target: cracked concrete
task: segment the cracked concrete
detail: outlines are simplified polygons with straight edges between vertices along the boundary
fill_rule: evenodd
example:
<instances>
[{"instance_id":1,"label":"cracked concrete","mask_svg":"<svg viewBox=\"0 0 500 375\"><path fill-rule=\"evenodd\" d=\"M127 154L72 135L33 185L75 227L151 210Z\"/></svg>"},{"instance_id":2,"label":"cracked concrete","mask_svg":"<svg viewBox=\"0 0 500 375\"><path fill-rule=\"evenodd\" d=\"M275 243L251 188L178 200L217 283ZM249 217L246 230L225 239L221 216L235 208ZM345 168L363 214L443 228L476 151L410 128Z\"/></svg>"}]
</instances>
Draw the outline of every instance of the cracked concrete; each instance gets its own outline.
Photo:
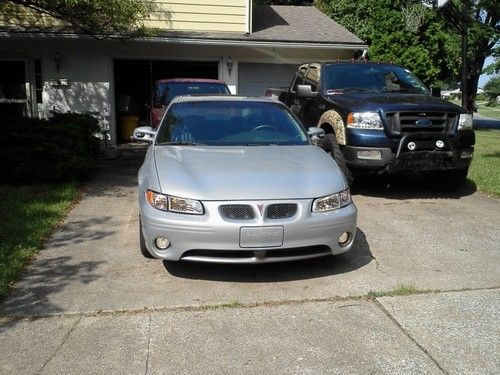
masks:
<instances>
[{"instance_id":1,"label":"cracked concrete","mask_svg":"<svg viewBox=\"0 0 500 375\"><path fill-rule=\"evenodd\" d=\"M354 190L354 200L359 209L358 234L353 251L341 256L296 263L256 266L229 266L167 263L142 258L137 247L136 171L141 160L143 149L124 150L118 160L105 162L94 180L89 183L83 198L26 271L24 276L0 308L0 373L198 373L406 373L455 374L500 372L498 356L499 323L499 294L500 202L475 193L471 184L456 195L439 195L414 182L392 181L390 188L361 186ZM419 289L438 289L442 292L367 300L356 297L374 291L392 290L400 284L407 284Z\"/></svg>"}]
</instances>

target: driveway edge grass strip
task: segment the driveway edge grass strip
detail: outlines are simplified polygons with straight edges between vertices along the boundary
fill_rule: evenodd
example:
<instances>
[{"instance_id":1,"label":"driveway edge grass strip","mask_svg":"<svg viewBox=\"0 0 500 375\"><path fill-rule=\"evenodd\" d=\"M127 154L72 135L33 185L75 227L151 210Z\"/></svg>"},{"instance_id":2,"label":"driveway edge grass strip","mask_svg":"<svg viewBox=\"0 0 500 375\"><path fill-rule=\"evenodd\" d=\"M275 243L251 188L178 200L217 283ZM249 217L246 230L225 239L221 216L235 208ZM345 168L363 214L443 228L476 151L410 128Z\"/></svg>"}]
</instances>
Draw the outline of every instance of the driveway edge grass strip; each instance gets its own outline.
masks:
<instances>
[{"instance_id":1,"label":"driveway edge grass strip","mask_svg":"<svg viewBox=\"0 0 500 375\"><path fill-rule=\"evenodd\" d=\"M0 183L0 302L6 297L13 283L18 280L22 271L27 264L43 247L46 240L61 223L69 211L81 198L83 190L77 183L66 183L60 184L10 185Z\"/></svg>"}]
</instances>

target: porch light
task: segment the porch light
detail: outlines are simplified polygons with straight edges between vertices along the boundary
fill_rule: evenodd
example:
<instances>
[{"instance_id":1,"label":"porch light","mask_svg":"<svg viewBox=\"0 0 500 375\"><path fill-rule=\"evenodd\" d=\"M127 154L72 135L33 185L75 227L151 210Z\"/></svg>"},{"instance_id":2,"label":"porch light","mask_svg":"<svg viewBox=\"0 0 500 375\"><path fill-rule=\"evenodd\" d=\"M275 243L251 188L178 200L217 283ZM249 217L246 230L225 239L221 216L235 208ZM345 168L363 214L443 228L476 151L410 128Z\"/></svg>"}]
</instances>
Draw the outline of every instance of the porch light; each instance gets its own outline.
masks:
<instances>
[{"instance_id":1,"label":"porch light","mask_svg":"<svg viewBox=\"0 0 500 375\"><path fill-rule=\"evenodd\" d=\"M228 57L226 64L227 64L227 68L229 73L230 76L231 74L231 73L233 66L233 62L231 58L232 57Z\"/></svg>"}]
</instances>

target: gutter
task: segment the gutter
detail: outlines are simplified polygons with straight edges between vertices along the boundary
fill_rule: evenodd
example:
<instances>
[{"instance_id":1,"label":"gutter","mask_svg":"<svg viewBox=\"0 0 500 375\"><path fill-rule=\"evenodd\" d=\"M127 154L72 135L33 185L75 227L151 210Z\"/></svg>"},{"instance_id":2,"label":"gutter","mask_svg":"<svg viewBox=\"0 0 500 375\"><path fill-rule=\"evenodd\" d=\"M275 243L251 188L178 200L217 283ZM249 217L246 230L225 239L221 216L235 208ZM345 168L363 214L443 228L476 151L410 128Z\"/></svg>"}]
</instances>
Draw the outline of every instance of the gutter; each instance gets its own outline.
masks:
<instances>
[{"instance_id":1,"label":"gutter","mask_svg":"<svg viewBox=\"0 0 500 375\"><path fill-rule=\"evenodd\" d=\"M124 39L128 42L143 42L194 45L209 45L247 47L260 47L298 49L340 49L357 50L369 48L367 44L358 43L360 44L352 43L296 42L256 40L242 38L240 39L224 39L216 38L212 39L192 38L160 37L149 37L151 38L133 39ZM0 38L32 38L71 39L75 39L98 40L92 36L70 33L61 33L5 32L0 32ZM98 41L117 41L122 39L112 37L106 38Z\"/></svg>"}]
</instances>

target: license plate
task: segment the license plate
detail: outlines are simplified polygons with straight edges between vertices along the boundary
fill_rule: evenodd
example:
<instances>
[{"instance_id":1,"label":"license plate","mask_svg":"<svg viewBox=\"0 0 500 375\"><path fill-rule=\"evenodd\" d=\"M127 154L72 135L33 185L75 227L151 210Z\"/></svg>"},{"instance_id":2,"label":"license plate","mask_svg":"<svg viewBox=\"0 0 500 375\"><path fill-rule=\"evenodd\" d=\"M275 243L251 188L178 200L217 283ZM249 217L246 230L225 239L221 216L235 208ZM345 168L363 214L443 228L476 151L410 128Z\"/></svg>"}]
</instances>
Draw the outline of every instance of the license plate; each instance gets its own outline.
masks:
<instances>
[{"instance_id":1,"label":"license plate","mask_svg":"<svg viewBox=\"0 0 500 375\"><path fill-rule=\"evenodd\" d=\"M275 247L282 246L283 242L283 236L284 230L282 226L270 226L266 227L240 227L240 247L244 248L271 247Z\"/></svg>"}]
</instances>

